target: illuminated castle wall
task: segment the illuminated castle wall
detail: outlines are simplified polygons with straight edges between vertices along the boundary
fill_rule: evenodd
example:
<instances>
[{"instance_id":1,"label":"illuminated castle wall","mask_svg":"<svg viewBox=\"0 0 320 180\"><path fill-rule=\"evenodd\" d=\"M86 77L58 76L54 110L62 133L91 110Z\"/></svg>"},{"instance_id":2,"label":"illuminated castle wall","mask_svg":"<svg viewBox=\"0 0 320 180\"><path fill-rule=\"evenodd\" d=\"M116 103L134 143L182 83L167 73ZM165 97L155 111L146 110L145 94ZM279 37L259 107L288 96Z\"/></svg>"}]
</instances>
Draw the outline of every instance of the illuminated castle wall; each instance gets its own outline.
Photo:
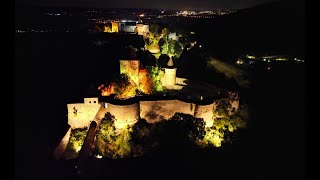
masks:
<instances>
[{"instance_id":1,"label":"illuminated castle wall","mask_svg":"<svg viewBox=\"0 0 320 180\"><path fill-rule=\"evenodd\" d=\"M178 100L160 100L156 101L140 101L140 117L146 119L147 122L151 123L158 122L162 120L171 118L176 112L178 112L186 114L194 115L195 106L196 105L192 103L188 103Z\"/></svg>"},{"instance_id":2,"label":"illuminated castle wall","mask_svg":"<svg viewBox=\"0 0 320 180\"><path fill-rule=\"evenodd\" d=\"M137 31L138 35L141 35L145 38L147 38L147 36L149 32L149 25L141 23L137 23L136 28L137 26Z\"/></svg>"},{"instance_id":3,"label":"illuminated castle wall","mask_svg":"<svg viewBox=\"0 0 320 180\"><path fill-rule=\"evenodd\" d=\"M213 113L216 109L217 105L215 101L214 103L207 105L196 105L195 108L194 117L197 118L203 118L206 123L206 127L211 127L213 125L214 119Z\"/></svg>"},{"instance_id":4,"label":"illuminated castle wall","mask_svg":"<svg viewBox=\"0 0 320 180\"><path fill-rule=\"evenodd\" d=\"M87 103L92 100L96 100L99 98L84 98L85 103L72 104L68 104L68 123L72 129L77 128L89 127L89 126L92 121L96 121L98 125L101 120L107 112L115 116L115 127L118 129L124 128L128 125L132 125L136 123L140 118L144 118L147 122L152 123L158 122L163 120L167 120L172 117L176 113L180 113L189 114L197 118L203 118L206 124L206 127L211 127L215 118L214 115L214 111L216 110L217 104L220 101L230 102L235 104L235 102L239 102L239 99L229 99L231 98L220 99L210 104L206 105L201 105L190 103L175 99L171 100L142 101L126 105L117 105L107 102ZM74 106L78 109L78 113L75 117L74 110ZM235 107L236 109L239 107Z\"/></svg>"},{"instance_id":5,"label":"illuminated castle wall","mask_svg":"<svg viewBox=\"0 0 320 180\"><path fill-rule=\"evenodd\" d=\"M68 104L67 103L68 113L68 124L73 128L80 128L87 127L91 124L90 123L94 118L101 106L100 102L99 104L98 102L98 98L84 98L84 103Z\"/></svg>"},{"instance_id":6,"label":"illuminated castle wall","mask_svg":"<svg viewBox=\"0 0 320 180\"><path fill-rule=\"evenodd\" d=\"M128 125L132 125L136 123L139 119L140 114L139 103L136 103L128 105L115 105L108 103L104 103L104 112L108 112L113 115L115 116L115 126L118 130L119 129L126 127Z\"/></svg>"}]
</instances>

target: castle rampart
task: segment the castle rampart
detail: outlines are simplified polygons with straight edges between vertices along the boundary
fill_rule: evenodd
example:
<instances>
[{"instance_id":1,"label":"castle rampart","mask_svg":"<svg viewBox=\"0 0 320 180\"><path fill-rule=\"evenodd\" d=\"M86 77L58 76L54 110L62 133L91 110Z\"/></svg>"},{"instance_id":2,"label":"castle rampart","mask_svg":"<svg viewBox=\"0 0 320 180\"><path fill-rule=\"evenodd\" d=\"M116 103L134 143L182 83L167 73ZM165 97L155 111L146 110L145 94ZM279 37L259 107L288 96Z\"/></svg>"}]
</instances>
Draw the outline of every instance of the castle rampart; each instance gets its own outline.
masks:
<instances>
[{"instance_id":1,"label":"castle rampart","mask_svg":"<svg viewBox=\"0 0 320 180\"><path fill-rule=\"evenodd\" d=\"M194 115L195 104L191 103L187 103L179 100L158 100L156 101L140 101L140 117L146 119L147 122L151 123L158 122L162 120L171 118L176 112L184 113L187 114Z\"/></svg>"},{"instance_id":2,"label":"castle rampart","mask_svg":"<svg viewBox=\"0 0 320 180\"><path fill-rule=\"evenodd\" d=\"M197 118L202 118L206 123L206 127L212 126L215 118L214 116L217 106L220 102L225 102L230 104L232 108L237 110L239 106L239 98L232 97L214 100L213 100L204 104L204 101L194 102L188 102L176 99L168 99L156 100L145 99L132 101L126 100L120 101L125 103L119 104L110 100L106 102L98 102L98 98L85 98L85 103L72 104L68 104L68 122L72 129L77 128L89 127L90 123L94 120L98 125L107 112L108 112L115 117L115 125L117 129L126 127L128 125L133 125L141 118L145 119L147 122L152 123L170 119L175 113L180 113L189 114Z\"/></svg>"},{"instance_id":3,"label":"castle rampart","mask_svg":"<svg viewBox=\"0 0 320 180\"><path fill-rule=\"evenodd\" d=\"M68 104L67 103L68 113L68 123L73 129L76 128L80 128L89 127L91 121L93 121L97 113L101 106L102 105L98 102L98 98L84 98L84 103Z\"/></svg>"}]
</instances>

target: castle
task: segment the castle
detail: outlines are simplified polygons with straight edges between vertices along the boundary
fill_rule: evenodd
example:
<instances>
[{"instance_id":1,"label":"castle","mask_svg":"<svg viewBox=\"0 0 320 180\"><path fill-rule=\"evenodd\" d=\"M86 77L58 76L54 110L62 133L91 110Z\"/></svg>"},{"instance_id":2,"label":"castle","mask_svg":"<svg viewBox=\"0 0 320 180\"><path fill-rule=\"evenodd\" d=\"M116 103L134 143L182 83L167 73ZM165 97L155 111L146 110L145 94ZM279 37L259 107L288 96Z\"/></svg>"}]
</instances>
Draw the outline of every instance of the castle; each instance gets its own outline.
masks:
<instances>
[{"instance_id":1,"label":"castle","mask_svg":"<svg viewBox=\"0 0 320 180\"><path fill-rule=\"evenodd\" d=\"M183 78L176 77L176 68L172 67L174 66L171 58L168 63L168 67L164 69L165 74L162 83L165 88L169 90L179 91L188 86L193 86L192 91L193 92L202 86L208 91L206 92L201 89L200 94L192 94L192 96L198 96L198 101L191 100L189 95L184 97L162 95L164 96L147 96L135 97L125 100L117 100L111 97L106 96L85 98L83 103L77 103L67 104L69 129L60 143L57 147L54 153L56 158L59 159L65 150L70 137L71 129L84 128L89 128L89 132L93 133L107 112L115 117L115 128L118 130L134 125L139 119L143 118L149 123L155 123L164 120L168 120L176 113L182 113L191 115L196 118L203 118L206 127L211 127L215 119L215 112L220 101L221 102L230 103L231 109L238 110L239 106L239 97L237 93L227 92L225 97L217 96L213 98L208 98L210 101L203 102L203 97L213 96L217 91L214 87L207 84L204 87L201 83L193 82ZM129 74L132 77L134 81L138 81L139 71L139 60L120 60L120 72Z\"/></svg>"},{"instance_id":2,"label":"castle","mask_svg":"<svg viewBox=\"0 0 320 180\"><path fill-rule=\"evenodd\" d=\"M214 120L214 112L217 106L217 102L222 100L229 101L232 108L238 109L239 105L239 98L236 94L229 95L229 97L213 100L208 103L202 103L192 102L189 100L177 97L170 97L166 96L153 98L147 97L143 97L131 98L131 100L122 100L117 102L111 98L101 97L84 98L84 103L79 103L67 104L68 112L68 124L73 128L79 128L88 127L93 120L98 124L107 112L115 116L115 127L120 129L137 122L141 118L146 119L147 122L152 123L160 121L164 119L168 119L178 112L192 115L196 118L203 118L207 127L211 127ZM172 58L168 62L168 67L164 68L164 76L162 80L163 86L168 90L180 90L184 87L189 85L185 83L187 79L176 77L176 72L177 68L174 68ZM126 74L137 84L139 84L139 60L120 60L120 73ZM208 91L213 93L217 90L206 87ZM204 94L198 98L203 98L203 96L210 96L210 94ZM197 86L201 86L198 83Z\"/></svg>"},{"instance_id":3,"label":"castle","mask_svg":"<svg viewBox=\"0 0 320 180\"><path fill-rule=\"evenodd\" d=\"M146 39L149 33L149 25L144 23L140 20L139 21L121 20L122 21L116 20L112 20L111 23L111 29L106 31L106 32L115 33L121 32L132 33L136 33L139 35L143 36L144 39Z\"/></svg>"}]
</instances>

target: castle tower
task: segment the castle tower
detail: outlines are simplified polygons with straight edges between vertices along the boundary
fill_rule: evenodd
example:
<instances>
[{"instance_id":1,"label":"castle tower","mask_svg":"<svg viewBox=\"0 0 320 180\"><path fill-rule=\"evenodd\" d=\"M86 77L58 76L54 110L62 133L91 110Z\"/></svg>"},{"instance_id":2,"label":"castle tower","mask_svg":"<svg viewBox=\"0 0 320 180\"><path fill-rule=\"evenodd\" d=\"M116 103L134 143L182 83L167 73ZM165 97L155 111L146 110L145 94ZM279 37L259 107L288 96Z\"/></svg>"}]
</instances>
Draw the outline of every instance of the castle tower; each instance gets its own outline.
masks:
<instances>
[{"instance_id":1,"label":"castle tower","mask_svg":"<svg viewBox=\"0 0 320 180\"><path fill-rule=\"evenodd\" d=\"M143 35L143 23L141 22L139 22L136 24L137 30L138 35Z\"/></svg>"},{"instance_id":2,"label":"castle tower","mask_svg":"<svg viewBox=\"0 0 320 180\"><path fill-rule=\"evenodd\" d=\"M166 68L163 69L165 69L164 82L164 86L168 89L174 89L174 86L176 82L176 72L177 68L174 67L174 64L171 56L167 64L167 66Z\"/></svg>"},{"instance_id":3,"label":"castle tower","mask_svg":"<svg viewBox=\"0 0 320 180\"><path fill-rule=\"evenodd\" d=\"M116 33L119 32L119 22L117 21L113 21L111 22L112 26L112 32Z\"/></svg>"},{"instance_id":4,"label":"castle tower","mask_svg":"<svg viewBox=\"0 0 320 180\"><path fill-rule=\"evenodd\" d=\"M138 35L142 35L144 37L142 38L147 38L147 36L149 32L149 26L148 24L144 24L142 21L138 21L137 25L136 23L137 31Z\"/></svg>"}]
</instances>

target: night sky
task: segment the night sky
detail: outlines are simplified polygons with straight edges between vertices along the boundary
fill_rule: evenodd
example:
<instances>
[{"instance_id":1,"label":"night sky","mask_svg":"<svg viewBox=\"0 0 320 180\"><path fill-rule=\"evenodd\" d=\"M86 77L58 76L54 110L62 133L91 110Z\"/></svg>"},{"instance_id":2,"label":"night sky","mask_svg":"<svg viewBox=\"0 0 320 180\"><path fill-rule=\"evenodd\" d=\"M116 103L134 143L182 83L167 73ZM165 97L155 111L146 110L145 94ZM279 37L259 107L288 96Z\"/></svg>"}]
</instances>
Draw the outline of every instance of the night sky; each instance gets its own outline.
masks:
<instances>
[{"instance_id":1,"label":"night sky","mask_svg":"<svg viewBox=\"0 0 320 180\"><path fill-rule=\"evenodd\" d=\"M85 7L108 8L146 8L169 9L175 9L179 10L192 9L213 9L217 8L234 9L240 9L250 7L268 2L274 1L272 0L16 0L16 4L38 5L45 6L66 6Z\"/></svg>"}]
</instances>

